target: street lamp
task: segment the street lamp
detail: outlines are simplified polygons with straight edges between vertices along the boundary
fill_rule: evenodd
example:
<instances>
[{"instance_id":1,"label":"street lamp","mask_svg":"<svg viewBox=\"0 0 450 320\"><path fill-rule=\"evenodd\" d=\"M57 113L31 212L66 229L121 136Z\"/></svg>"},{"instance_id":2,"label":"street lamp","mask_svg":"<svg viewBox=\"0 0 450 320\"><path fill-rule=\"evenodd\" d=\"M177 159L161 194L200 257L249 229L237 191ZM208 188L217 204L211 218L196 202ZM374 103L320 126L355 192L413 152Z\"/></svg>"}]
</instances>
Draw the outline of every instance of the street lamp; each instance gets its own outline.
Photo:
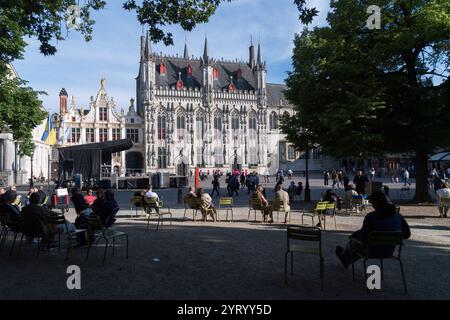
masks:
<instances>
[{"instance_id":1,"label":"street lamp","mask_svg":"<svg viewBox=\"0 0 450 320\"><path fill-rule=\"evenodd\" d=\"M34 152L34 148L31 153L31 165L30 172L31 176L30 183L30 188L33 187L34 182L33 179L34 174L33 169L33 164Z\"/></svg>"}]
</instances>

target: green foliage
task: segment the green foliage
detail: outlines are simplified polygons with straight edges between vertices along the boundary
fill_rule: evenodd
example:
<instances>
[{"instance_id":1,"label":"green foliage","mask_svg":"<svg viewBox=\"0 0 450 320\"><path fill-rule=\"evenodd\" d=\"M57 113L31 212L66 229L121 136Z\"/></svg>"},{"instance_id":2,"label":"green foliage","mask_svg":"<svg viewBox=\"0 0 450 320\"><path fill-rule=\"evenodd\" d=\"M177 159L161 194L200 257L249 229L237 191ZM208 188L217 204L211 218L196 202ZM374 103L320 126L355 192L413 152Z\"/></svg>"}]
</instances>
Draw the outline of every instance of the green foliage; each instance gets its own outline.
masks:
<instances>
[{"instance_id":1,"label":"green foliage","mask_svg":"<svg viewBox=\"0 0 450 320\"><path fill-rule=\"evenodd\" d=\"M43 122L47 115L47 113L41 109L42 105L38 98L39 93L28 87L24 86L24 82L18 79L9 79L5 76L2 76L0 83L0 127L3 131L7 131L13 133L14 138L19 144L19 154L30 156L34 149L34 145L32 141L32 130L37 126Z\"/></svg>"},{"instance_id":2,"label":"green foliage","mask_svg":"<svg viewBox=\"0 0 450 320\"><path fill-rule=\"evenodd\" d=\"M73 17L73 11L70 10L72 5L80 5L80 26L76 30L82 33L87 41L91 41L94 22L91 18L91 13L105 8L107 1L99 0L92 0L81 2L77 0L0 0L0 128L11 131L20 145L20 153L29 155L33 152L34 146L32 142L32 130L45 119L38 96L39 92L24 86L25 82L18 79L10 79L7 64L22 58L26 46L25 37L34 37L40 41L40 52L45 55L54 55L57 51L54 43L65 39L64 33L68 34L67 24ZM163 41L167 45L173 44L172 35L162 29L165 25L178 24L186 30L190 31L199 23L207 22L209 17L214 13L218 5L222 2L232 0L143 0L139 6L134 0L126 0L123 5L124 10L136 11L139 22L143 25L148 25L150 37L153 42Z\"/></svg>"},{"instance_id":3,"label":"green foliage","mask_svg":"<svg viewBox=\"0 0 450 320\"><path fill-rule=\"evenodd\" d=\"M165 32L163 29L164 26L175 24L179 24L185 31L191 31L197 24L207 22L210 16L213 15L220 3L226 1L230 2L232 0L144 0L141 5L138 5L135 0L127 0L122 7L126 10L136 12L138 20L141 24L149 26L149 32L151 40L156 43L162 41L167 45L173 45L173 35L169 32Z\"/></svg>"},{"instance_id":4,"label":"green foliage","mask_svg":"<svg viewBox=\"0 0 450 320\"><path fill-rule=\"evenodd\" d=\"M293 70L287 78L287 97L294 104L298 115L282 126L291 141L301 149L305 140L305 132L319 144L324 152L337 157L352 156L358 159L388 153L408 152L417 154L418 188L423 195L427 188L422 183L426 174L426 154L450 146L449 70L450 42L450 4L447 0L377 1L333 0L330 5L332 10L328 15L329 26L306 31L296 36L293 57ZM368 5L377 4L381 9L382 26L380 30L369 30L366 25ZM304 128L303 132L295 132L292 128Z\"/></svg>"}]
</instances>

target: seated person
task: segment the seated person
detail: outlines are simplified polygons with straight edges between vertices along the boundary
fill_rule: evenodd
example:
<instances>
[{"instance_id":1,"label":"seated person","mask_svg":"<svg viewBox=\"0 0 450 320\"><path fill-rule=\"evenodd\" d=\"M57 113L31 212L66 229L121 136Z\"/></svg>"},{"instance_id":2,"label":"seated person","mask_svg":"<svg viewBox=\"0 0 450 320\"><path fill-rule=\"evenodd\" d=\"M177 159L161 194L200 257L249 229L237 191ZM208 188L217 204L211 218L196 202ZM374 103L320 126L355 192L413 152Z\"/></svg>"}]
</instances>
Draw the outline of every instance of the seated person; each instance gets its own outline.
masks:
<instances>
[{"instance_id":1,"label":"seated person","mask_svg":"<svg viewBox=\"0 0 450 320\"><path fill-rule=\"evenodd\" d=\"M207 193L205 193L203 188L199 188L197 194L197 199L199 199L200 203L201 203L200 208L204 207L206 209L212 209L212 213L210 210L210 214L214 221L217 214L216 208L213 205L211 196ZM204 220L205 218L206 211L204 213L202 209L202 213Z\"/></svg>"},{"instance_id":2,"label":"seated person","mask_svg":"<svg viewBox=\"0 0 450 320\"><path fill-rule=\"evenodd\" d=\"M22 218L21 223L21 229L26 235L31 237L36 236L44 235L44 240L48 247L50 247L54 240L55 236L57 232L57 227L53 225L49 225L47 221L47 210L40 205L41 198L37 191L30 195L29 200L29 204L22 209L21 214ZM29 239L30 241L33 239Z\"/></svg>"},{"instance_id":3,"label":"seated person","mask_svg":"<svg viewBox=\"0 0 450 320\"><path fill-rule=\"evenodd\" d=\"M4 203L4 196L5 192L6 192L4 188L0 188L0 205L3 205Z\"/></svg>"},{"instance_id":4,"label":"seated person","mask_svg":"<svg viewBox=\"0 0 450 320\"><path fill-rule=\"evenodd\" d=\"M322 200L328 202L332 203L336 203L336 208L339 210L341 210L341 204L340 197L331 189L327 189L325 195Z\"/></svg>"},{"instance_id":5,"label":"seated person","mask_svg":"<svg viewBox=\"0 0 450 320\"><path fill-rule=\"evenodd\" d=\"M90 188L87 192L87 193L84 197L84 201L90 206L92 206L94 202L97 198L94 194L93 191L94 190Z\"/></svg>"},{"instance_id":6,"label":"seated person","mask_svg":"<svg viewBox=\"0 0 450 320\"><path fill-rule=\"evenodd\" d=\"M102 224L106 227L110 227L116 221L115 216L118 212L119 206L115 199L113 190L107 190L105 193L105 199L101 205L98 212L95 213L101 218Z\"/></svg>"},{"instance_id":7,"label":"seated person","mask_svg":"<svg viewBox=\"0 0 450 320\"><path fill-rule=\"evenodd\" d=\"M450 197L450 185L447 181L442 184L442 188L438 189L436 192L436 199L438 207L440 213L443 217L447 217L447 214L450 208L450 207L445 207L441 205L441 198L444 197Z\"/></svg>"},{"instance_id":8,"label":"seated person","mask_svg":"<svg viewBox=\"0 0 450 320\"><path fill-rule=\"evenodd\" d=\"M280 200L283 201L283 208L280 208L281 209L285 212L290 212L291 208L290 207L290 198L288 193L282 189L281 185L278 184L276 187L275 197L274 199L273 206L272 210L274 211L279 208L279 204L280 204ZM286 222L287 216L287 214L285 217L285 224L287 221ZM295 182L292 182L294 186L295 188Z\"/></svg>"},{"instance_id":9,"label":"seated person","mask_svg":"<svg viewBox=\"0 0 450 320\"><path fill-rule=\"evenodd\" d=\"M96 193L96 198L93 203L91 207L94 213L97 214L97 213L105 200L105 193L103 189L101 188L99 188Z\"/></svg>"},{"instance_id":10,"label":"seated person","mask_svg":"<svg viewBox=\"0 0 450 320\"><path fill-rule=\"evenodd\" d=\"M367 249L368 236L371 231L381 231L402 232L404 239L408 239L411 235L408 223L406 221L403 216L397 213L396 207L386 195L383 191L379 190L373 192L370 197L370 200L375 211L368 213L364 219L363 224L361 229L355 232L350 236L350 240L345 248L338 246L336 248L336 255L344 267L346 268L351 264L359 259L359 257L355 252ZM383 257L389 257L394 253L395 247L391 246L378 246L375 248L370 248L371 255L378 258ZM352 238L360 241L363 247L359 247L355 242L352 247L351 242L350 242Z\"/></svg>"},{"instance_id":11,"label":"seated person","mask_svg":"<svg viewBox=\"0 0 450 320\"><path fill-rule=\"evenodd\" d=\"M254 194L252 197L256 197L261 201L262 207L261 209L263 213L264 217L264 221L267 221L267 215L271 219L267 222L272 223L273 223L273 220L272 209L268 201L264 195L264 188L260 185L258 185Z\"/></svg>"},{"instance_id":12,"label":"seated person","mask_svg":"<svg viewBox=\"0 0 450 320\"><path fill-rule=\"evenodd\" d=\"M43 186L41 186L37 189L35 189L38 194L40 198L39 205L47 205L46 200L48 199L47 196L47 195L43 189Z\"/></svg>"},{"instance_id":13,"label":"seated person","mask_svg":"<svg viewBox=\"0 0 450 320\"><path fill-rule=\"evenodd\" d=\"M4 198L4 203L1 208L2 214L6 214L8 219L12 224L16 223L20 220L21 216L21 214L16 205L14 205L15 202L17 198L17 192L12 190L7 190L9 191L6 191L3 198Z\"/></svg>"},{"instance_id":14,"label":"seated person","mask_svg":"<svg viewBox=\"0 0 450 320\"><path fill-rule=\"evenodd\" d=\"M152 187L153 186L149 185L145 193L144 198L145 200L149 198L153 198L156 199L156 203L158 203L158 205L149 207L155 209L155 210L159 215L159 204L160 200L158 194L154 192L153 193Z\"/></svg>"},{"instance_id":15,"label":"seated person","mask_svg":"<svg viewBox=\"0 0 450 320\"><path fill-rule=\"evenodd\" d=\"M190 186L189 191L184 198L184 202L188 205L189 208L194 209L199 209L199 202L197 196L196 192L195 194L195 188Z\"/></svg>"},{"instance_id":16,"label":"seated person","mask_svg":"<svg viewBox=\"0 0 450 320\"><path fill-rule=\"evenodd\" d=\"M348 189L345 193L343 203L344 201L344 208L347 209L351 209L352 204L353 200L352 200L354 196L358 196L358 194L355 189L355 187L353 184L349 184Z\"/></svg>"},{"instance_id":17,"label":"seated person","mask_svg":"<svg viewBox=\"0 0 450 320\"><path fill-rule=\"evenodd\" d=\"M81 192L78 188L73 188L72 191L72 195L71 200L74 205L77 215L90 215L92 212L92 210L86 202Z\"/></svg>"}]
</instances>

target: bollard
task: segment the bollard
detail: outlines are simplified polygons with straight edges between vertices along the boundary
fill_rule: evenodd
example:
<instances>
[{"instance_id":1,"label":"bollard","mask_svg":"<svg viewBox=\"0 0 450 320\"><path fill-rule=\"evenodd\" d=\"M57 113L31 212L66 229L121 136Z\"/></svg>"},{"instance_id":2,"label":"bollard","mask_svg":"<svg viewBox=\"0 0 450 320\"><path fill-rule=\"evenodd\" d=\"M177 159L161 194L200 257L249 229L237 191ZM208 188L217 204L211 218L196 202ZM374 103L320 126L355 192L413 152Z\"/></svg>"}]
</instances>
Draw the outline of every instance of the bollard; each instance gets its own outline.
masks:
<instances>
[{"instance_id":1,"label":"bollard","mask_svg":"<svg viewBox=\"0 0 450 320\"><path fill-rule=\"evenodd\" d=\"M178 204L181 204L182 202L182 188L179 188L178 191Z\"/></svg>"}]
</instances>

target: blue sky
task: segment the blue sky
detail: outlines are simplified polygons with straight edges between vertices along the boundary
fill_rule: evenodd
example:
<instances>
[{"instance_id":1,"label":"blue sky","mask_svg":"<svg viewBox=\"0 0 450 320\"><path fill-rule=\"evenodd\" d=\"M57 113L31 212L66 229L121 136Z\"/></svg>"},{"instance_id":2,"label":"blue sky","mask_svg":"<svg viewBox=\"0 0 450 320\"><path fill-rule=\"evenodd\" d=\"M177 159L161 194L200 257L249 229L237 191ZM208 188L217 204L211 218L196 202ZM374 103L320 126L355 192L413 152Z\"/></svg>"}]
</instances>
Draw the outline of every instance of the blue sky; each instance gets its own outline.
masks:
<instances>
[{"instance_id":1,"label":"blue sky","mask_svg":"<svg viewBox=\"0 0 450 320\"><path fill-rule=\"evenodd\" d=\"M109 95L115 98L117 109L128 109L130 98L135 96L135 79L139 68L140 37L142 30L134 13L123 10L121 6L123 0L109 0L107 8L92 15L95 20L93 40L86 43L80 34L72 30L65 41L57 43L58 53L54 56L46 57L38 52L38 41L29 38L24 60L15 61L14 65L21 78L28 81L34 89L47 92L48 96L41 96L45 108L54 112L59 109L59 92L63 86L70 96L75 95L77 107L88 108L90 96L95 96L99 88L100 78L106 78L106 88ZM286 77L286 72L291 69L291 59L294 35L303 28L298 19L298 12L292 0L237 0L230 3L222 4L207 24L200 25L190 33L186 33L178 26L171 26L166 29L174 34L174 46L166 47L162 44L153 45L153 51L169 54L182 54L186 37L190 55L198 56L202 55L205 32L208 36L209 55L216 58L247 60L251 34L256 44L260 35L263 55L268 67L268 81L274 83L282 83ZM320 12L313 25L324 25L329 0L314 0L314 4Z\"/></svg>"}]
</instances>

